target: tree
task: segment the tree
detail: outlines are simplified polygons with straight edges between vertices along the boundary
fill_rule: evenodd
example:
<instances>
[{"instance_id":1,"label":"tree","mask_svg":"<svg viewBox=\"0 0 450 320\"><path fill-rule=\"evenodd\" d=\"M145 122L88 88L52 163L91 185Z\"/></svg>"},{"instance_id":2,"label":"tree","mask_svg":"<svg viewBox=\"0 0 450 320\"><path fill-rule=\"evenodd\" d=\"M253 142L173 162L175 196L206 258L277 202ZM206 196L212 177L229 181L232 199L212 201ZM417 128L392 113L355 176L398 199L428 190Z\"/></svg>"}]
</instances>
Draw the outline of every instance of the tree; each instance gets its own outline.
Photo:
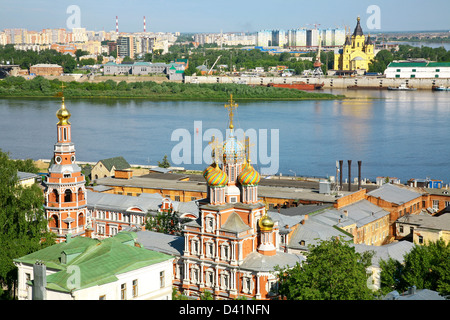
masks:
<instances>
[{"instance_id":1,"label":"tree","mask_svg":"<svg viewBox=\"0 0 450 320\"><path fill-rule=\"evenodd\" d=\"M146 230L148 230L168 234L181 235L181 220L176 213L176 212L171 209L167 210L162 210L154 216L150 214L147 215L145 226Z\"/></svg>"},{"instance_id":2,"label":"tree","mask_svg":"<svg viewBox=\"0 0 450 320\"><path fill-rule=\"evenodd\" d=\"M394 57L392 53L388 50L380 50L377 54L374 59L369 66L369 72L385 73L384 72L385 70L389 64L389 63L393 61Z\"/></svg>"},{"instance_id":3,"label":"tree","mask_svg":"<svg viewBox=\"0 0 450 320\"><path fill-rule=\"evenodd\" d=\"M77 49L75 52L76 59L77 61L81 60L79 59L80 57L85 55L89 55L89 52L87 51L85 51L81 49Z\"/></svg>"},{"instance_id":4,"label":"tree","mask_svg":"<svg viewBox=\"0 0 450 320\"><path fill-rule=\"evenodd\" d=\"M431 241L424 245L417 245L408 253L404 257L404 264L394 263L390 260L379 263L382 270L381 275L381 290L383 294L395 290L402 292L406 291L409 287L414 286L418 289L427 289L436 291L447 298L450 294L450 244L441 239L436 241Z\"/></svg>"},{"instance_id":5,"label":"tree","mask_svg":"<svg viewBox=\"0 0 450 320\"><path fill-rule=\"evenodd\" d=\"M380 260L379 264L381 269L380 280L380 290L382 295L386 295L386 294L397 289L406 287L402 278L402 274L404 270L404 266L397 260L390 258L387 260Z\"/></svg>"},{"instance_id":6,"label":"tree","mask_svg":"<svg viewBox=\"0 0 450 320\"><path fill-rule=\"evenodd\" d=\"M169 168L170 166L170 164L168 160L167 155L164 155L162 162L159 162L158 160L158 166L164 168Z\"/></svg>"},{"instance_id":7,"label":"tree","mask_svg":"<svg viewBox=\"0 0 450 320\"><path fill-rule=\"evenodd\" d=\"M373 254L369 253L359 254L346 242L335 238L327 241L321 241L318 245L310 246L310 250L307 255L307 261L301 266L298 262L295 267L282 269L278 267L279 291L280 295L289 300L366 300L374 298L374 293L367 286L368 275L365 270L371 263L371 258Z\"/></svg>"},{"instance_id":8,"label":"tree","mask_svg":"<svg viewBox=\"0 0 450 320\"><path fill-rule=\"evenodd\" d=\"M7 153L3 153L0 149L0 193L0 286L6 286L7 290L6 294L10 294L17 280L17 270L12 260L41 249L54 243L55 236L47 228L48 223L43 208L44 197L42 192L37 183L30 187L23 187L18 183L17 172L17 162L10 159Z\"/></svg>"}]
</instances>

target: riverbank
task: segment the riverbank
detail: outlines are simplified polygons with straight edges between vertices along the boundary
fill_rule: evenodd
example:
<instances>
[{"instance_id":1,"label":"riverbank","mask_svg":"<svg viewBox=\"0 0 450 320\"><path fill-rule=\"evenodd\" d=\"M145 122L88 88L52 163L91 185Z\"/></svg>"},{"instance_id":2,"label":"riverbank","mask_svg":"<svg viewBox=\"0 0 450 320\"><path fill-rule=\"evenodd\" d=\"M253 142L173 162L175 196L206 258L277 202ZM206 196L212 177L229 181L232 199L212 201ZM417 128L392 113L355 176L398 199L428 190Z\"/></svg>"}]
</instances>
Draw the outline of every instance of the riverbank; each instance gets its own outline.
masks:
<instances>
[{"instance_id":1,"label":"riverbank","mask_svg":"<svg viewBox=\"0 0 450 320\"><path fill-rule=\"evenodd\" d=\"M37 77L31 80L26 80L21 77L9 77L0 82L0 97L41 98L60 96L64 83L64 97L70 98L128 99L132 98L163 101L227 101L231 93L236 100L245 101L256 101L279 100L286 101L309 100L323 100L344 99L345 95L336 95L328 93L312 92L262 86L249 86L232 83L228 84L210 83L199 84L167 82L159 83L151 81L137 82L117 82L110 80L95 83L87 82L63 82L57 79L49 80L42 77Z\"/></svg>"},{"instance_id":2,"label":"riverbank","mask_svg":"<svg viewBox=\"0 0 450 320\"><path fill-rule=\"evenodd\" d=\"M249 86L257 86L264 87L271 83L278 84L291 84L297 82L303 82L307 84L323 84L323 89L345 89L356 86L383 90L389 87L397 87L405 83L410 87L420 90L431 90L433 85L450 87L450 78L388 78L381 76L371 76L339 77L332 76L314 77L304 78L306 77L235 77L231 78L226 76L197 76L195 77L185 77L185 82L189 83L194 82L202 84L209 84L213 83L228 84L238 81L244 82Z\"/></svg>"}]
</instances>

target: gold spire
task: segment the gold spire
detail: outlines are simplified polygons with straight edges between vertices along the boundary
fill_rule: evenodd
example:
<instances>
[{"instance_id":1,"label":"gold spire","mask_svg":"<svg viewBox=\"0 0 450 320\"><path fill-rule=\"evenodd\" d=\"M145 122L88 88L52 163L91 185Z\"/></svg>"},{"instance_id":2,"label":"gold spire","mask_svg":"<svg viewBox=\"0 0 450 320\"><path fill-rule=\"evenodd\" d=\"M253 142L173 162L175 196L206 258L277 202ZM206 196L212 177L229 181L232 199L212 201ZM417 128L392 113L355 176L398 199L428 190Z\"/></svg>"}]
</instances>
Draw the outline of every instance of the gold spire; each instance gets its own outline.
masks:
<instances>
[{"instance_id":1,"label":"gold spire","mask_svg":"<svg viewBox=\"0 0 450 320\"><path fill-rule=\"evenodd\" d=\"M213 163L217 163L218 161L218 155L220 152L220 144L217 140L214 135L213 135L210 142L207 144L211 145L212 153Z\"/></svg>"},{"instance_id":2,"label":"gold spire","mask_svg":"<svg viewBox=\"0 0 450 320\"><path fill-rule=\"evenodd\" d=\"M250 137L244 137L245 150L246 154L247 162L250 163L251 161L251 155L250 157L251 152L250 151L251 149L255 144L250 143Z\"/></svg>"},{"instance_id":3,"label":"gold spire","mask_svg":"<svg viewBox=\"0 0 450 320\"><path fill-rule=\"evenodd\" d=\"M58 125L67 125L71 123L67 120L69 119L71 115L69 111L66 109L64 99L64 95L63 90L65 87L63 83L61 83L61 87L62 91L61 90L62 97L62 101L61 108L57 111L56 115L59 120Z\"/></svg>"},{"instance_id":4,"label":"gold spire","mask_svg":"<svg viewBox=\"0 0 450 320\"><path fill-rule=\"evenodd\" d=\"M233 101L232 94L230 94L230 97L229 104L225 104L225 108L228 108L229 110L229 115L230 123L229 128L232 129L234 128L233 121L234 114L233 111L233 107L235 110L238 106L238 104Z\"/></svg>"}]
</instances>

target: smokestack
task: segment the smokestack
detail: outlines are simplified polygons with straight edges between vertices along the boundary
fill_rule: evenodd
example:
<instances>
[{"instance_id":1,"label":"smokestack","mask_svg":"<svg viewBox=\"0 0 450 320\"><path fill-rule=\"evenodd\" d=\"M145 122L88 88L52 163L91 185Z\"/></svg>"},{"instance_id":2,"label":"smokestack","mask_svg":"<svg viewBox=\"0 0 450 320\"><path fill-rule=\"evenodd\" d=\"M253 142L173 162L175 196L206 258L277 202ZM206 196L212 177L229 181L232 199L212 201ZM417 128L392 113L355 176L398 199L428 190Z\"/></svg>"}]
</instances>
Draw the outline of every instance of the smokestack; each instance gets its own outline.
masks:
<instances>
[{"instance_id":1,"label":"smokestack","mask_svg":"<svg viewBox=\"0 0 450 320\"><path fill-rule=\"evenodd\" d=\"M348 191L351 191L351 166L352 160L348 160Z\"/></svg>"},{"instance_id":2,"label":"smokestack","mask_svg":"<svg viewBox=\"0 0 450 320\"><path fill-rule=\"evenodd\" d=\"M146 20L144 15L143 19L144 33L146 32Z\"/></svg>"},{"instance_id":3,"label":"smokestack","mask_svg":"<svg viewBox=\"0 0 450 320\"><path fill-rule=\"evenodd\" d=\"M119 34L118 21L118 16L116 16L116 34Z\"/></svg>"},{"instance_id":4,"label":"smokestack","mask_svg":"<svg viewBox=\"0 0 450 320\"><path fill-rule=\"evenodd\" d=\"M339 160L339 164L340 168L339 167L340 173L340 190L342 190L343 178L343 172L342 174L343 166L343 160Z\"/></svg>"},{"instance_id":5,"label":"smokestack","mask_svg":"<svg viewBox=\"0 0 450 320\"><path fill-rule=\"evenodd\" d=\"M362 189L361 188L361 167L362 161L360 161L362 160L358 161L358 190Z\"/></svg>"}]
</instances>

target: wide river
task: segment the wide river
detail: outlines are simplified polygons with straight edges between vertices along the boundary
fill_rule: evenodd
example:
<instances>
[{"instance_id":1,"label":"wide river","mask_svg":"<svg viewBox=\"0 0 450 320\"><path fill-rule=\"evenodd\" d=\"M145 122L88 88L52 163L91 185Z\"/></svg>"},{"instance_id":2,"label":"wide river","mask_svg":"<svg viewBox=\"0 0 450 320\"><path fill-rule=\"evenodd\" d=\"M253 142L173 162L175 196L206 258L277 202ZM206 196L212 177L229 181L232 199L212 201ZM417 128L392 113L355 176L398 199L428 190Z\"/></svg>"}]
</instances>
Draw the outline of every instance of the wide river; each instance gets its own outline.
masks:
<instances>
[{"instance_id":1,"label":"wide river","mask_svg":"<svg viewBox=\"0 0 450 320\"><path fill-rule=\"evenodd\" d=\"M347 160L352 160L352 179L358 175L357 161L362 160L362 177L375 180L377 176L400 177L402 184L411 178L426 179L442 179L446 183L450 183L450 92L415 91L411 92L381 91L323 90L338 94L344 94L352 99L329 101L259 102L244 103L236 99L239 106L235 111L234 122L237 134L243 131L252 138L251 158L255 167L264 173L303 176L327 177L336 175L336 160L344 160L343 178L348 178ZM72 139L76 148L77 160L94 162L108 157L123 156L130 164L154 165L166 155L171 164L189 169L203 169L210 164L208 142L213 134L220 139L228 124L228 113L224 106L225 102L158 102L142 100L112 100L66 99L66 105L71 113ZM0 99L0 150L9 152L11 158L51 159L56 138L56 113L62 102L58 99L21 99Z\"/></svg>"}]
</instances>

